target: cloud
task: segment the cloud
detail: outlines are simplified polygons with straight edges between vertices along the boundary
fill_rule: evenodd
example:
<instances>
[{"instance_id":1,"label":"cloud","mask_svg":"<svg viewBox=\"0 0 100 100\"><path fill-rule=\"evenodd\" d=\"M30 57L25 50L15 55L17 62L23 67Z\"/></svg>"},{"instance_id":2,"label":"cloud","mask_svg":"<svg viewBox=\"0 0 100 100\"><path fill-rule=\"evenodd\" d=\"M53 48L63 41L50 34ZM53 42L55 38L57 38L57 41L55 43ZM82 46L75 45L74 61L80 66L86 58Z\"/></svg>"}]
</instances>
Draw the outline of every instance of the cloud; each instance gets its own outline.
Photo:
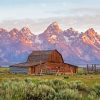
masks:
<instances>
[{"instance_id":1,"label":"cloud","mask_svg":"<svg viewBox=\"0 0 100 100\"><path fill-rule=\"evenodd\" d=\"M51 11L45 11L45 13L51 14L59 17L66 16L66 17L71 16L69 17L73 16L75 17L80 16L78 17L82 16L86 16L89 17L87 16L94 17L98 15L100 15L100 8L86 8L74 7L76 8L63 9L65 8L59 9L60 10L55 9Z\"/></svg>"},{"instance_id":2,"label":"cloud","mask_svg":"<svg viewBox=\"0 0 100 100\"><path fill-rule=\"evenodd\" d=\"M95 15L100 14L100 8L73 8L75 9L71 9L70 12L70 13L79 14L86 15L84 14L91 15Z\"/></svg>"},{"instance_id":3,"label":"cloud","mask_svg":"<svg viewBox=\"0 0 100 100\"><path fill-rule=\"evenodd\" d=\"M86 31L87 29L92 27L93 28L99 33L100 33L100 16L99 14L97 15L91 16L91 15L75 16L59 17L55 17L40 19L35 20L31 19L14 20L5 20L1 22L0 23L0 27L3 28L10 30L10 29L14 28L18 28L19 30L23 27L25 26L29 26L29 27L34 34L38 34L43 32L47 27L48 25L55 21L57 21L62 29L65 30L71 27L72 27L77 30L77 31L82 32Z\"/></svg>"}]
</instances>

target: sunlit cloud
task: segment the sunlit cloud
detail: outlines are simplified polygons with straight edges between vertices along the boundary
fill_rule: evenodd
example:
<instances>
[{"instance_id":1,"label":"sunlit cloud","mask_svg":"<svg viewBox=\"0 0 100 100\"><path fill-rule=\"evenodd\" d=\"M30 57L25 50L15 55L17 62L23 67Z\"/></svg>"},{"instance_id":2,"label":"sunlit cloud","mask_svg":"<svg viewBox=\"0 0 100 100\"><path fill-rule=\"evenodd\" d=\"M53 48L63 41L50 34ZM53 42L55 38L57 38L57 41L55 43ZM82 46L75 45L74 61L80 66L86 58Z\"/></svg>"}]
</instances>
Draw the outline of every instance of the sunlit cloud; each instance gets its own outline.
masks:
<instances>
[{"instance_id":1,"label":"sunlit cloud","mask_svg":"<svg viewBox=\"0 0 100 100\"><path fill-rule=\"evenodd\" d=\"M87 29L92 27L93 28L100 34L100 15L91 16L87 15L83 15L85 16L78 16L62 17L58 17L39 19L35 20L31 19L15 20L9 20L3 21L0 23L0 27L1 27L5 28L9 30L15 27L19 29L20 29L25 26L29 27L31 31L35 34L37 34L41 33L46 29L48 25L55 21L57 21L60 26L63 30L65 30L71 27L80 32L83 32L87 30Z\"/></svg>"}]
</instances>

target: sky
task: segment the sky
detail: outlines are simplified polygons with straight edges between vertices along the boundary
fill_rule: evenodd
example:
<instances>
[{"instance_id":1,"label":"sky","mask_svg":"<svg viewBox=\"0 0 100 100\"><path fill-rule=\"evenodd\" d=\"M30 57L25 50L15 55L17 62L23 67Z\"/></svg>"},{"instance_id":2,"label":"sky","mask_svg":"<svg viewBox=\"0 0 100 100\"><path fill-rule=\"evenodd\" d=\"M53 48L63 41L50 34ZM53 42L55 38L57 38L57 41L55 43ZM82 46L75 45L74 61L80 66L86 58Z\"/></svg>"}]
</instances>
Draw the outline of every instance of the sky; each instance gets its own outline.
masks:
<instances>
[{"instance_id":1,"label":"sky","mask_svg":"<svg viewBox=\"0 0 100 100\"><path fill-rule=\"evenodd\" d=\"M31 27L30 28L34 34L39 34L39 33L44 31L48 25L54 21L57 21L62 29L66 29L72 27L79 31L85 31L89 28L93 27L99 34L100 32L100 0L0 0L0 28L5 28L9 30L15 27L19 29L20 29L25 26Z\"/></svg>"}]
</instances>

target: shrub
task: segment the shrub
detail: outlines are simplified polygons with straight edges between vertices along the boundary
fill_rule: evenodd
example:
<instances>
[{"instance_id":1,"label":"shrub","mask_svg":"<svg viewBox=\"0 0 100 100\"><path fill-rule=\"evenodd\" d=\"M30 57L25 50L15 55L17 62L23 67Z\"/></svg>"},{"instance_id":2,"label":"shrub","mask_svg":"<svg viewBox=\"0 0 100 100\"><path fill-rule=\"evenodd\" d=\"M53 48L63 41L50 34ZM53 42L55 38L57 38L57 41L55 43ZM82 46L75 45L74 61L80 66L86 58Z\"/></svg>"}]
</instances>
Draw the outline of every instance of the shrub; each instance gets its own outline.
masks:
<instances>
[{"instance_id":1,"label":"shrub","mask_svg":"<svg viewBox=\"0 0 100 100\"><path fill-rule=\"evenodd\" d=\"M67 89L60 91L59 92L56 99L59 100L81 100L82 99L82 95L79 94L77 90Z\"/></svg>"},{"instance_id":2,"label":"shrub","mask_svg":"<svg viewBox=\"0 0 100 100\"><path fill-rule=\"evenodd\" d=\"M87 87L89 86L86 86L83 82L79 81L71 81L73 82L69 82L68 85L70 89L79 89L77 90L82 91L89 92L91 90Z\"/></svg>"},{"instance_id":3,"label":"shrub","mask_svg":"<svg viewBox=\"0 0 100 100\"><path fill-rule=\"evenodd\" d=\"M47 81L47 85L51 86L57 93L59 91L65 89L68 87L66 82L62 80L54 79L56 80L53 80Z\"/></svg>"},{"instance_id":4,"label":"shrub","mask_svg":"<svg viewBox=\"0 0 100 100\"><path fill-rule=\"evenodd\" d=\"M38 100L43 100L41 99L46 100L81 100L81 96L78 92L78 91L74 89L75 90L69 89L67 82L66 82L62 80L54 79L56 80L52 80L42 81L37 84L33 87L30 88L32 89L27 89L32 91L33 92L28 91L28 97L27 95L28 99L26 100L30 100L30 99L34 100L34 99ZM49 93L51 89L52 91L49 95L52 94L52 98L54 99L47 99L50 98L51 97L46 96L49 97L47 98L42 98L45 97L46 94L48 94L48 90L49 88ZM50 87L48 88L46 89L46 87ZM33 99L31 98L35 98Z\"/></svg>"},{"instance_id":5,"label":"shrub","mask_svg":"<svg viewBox=\"0 0 100 100\"><path fill-rule=\"evenodd\" d=\"M93 88L93 89L98 96L100 96L100 84L95 84Z\"/></svg>"},{"instance_id":6,"label":"shrub","mask_svg":"<svg viewBox=\"0 0 100 100\"><path fill-rule=\"evenodd\" d=\"M51 87L44 84L40 84L36 85L32 86L34 87L29 87L27 91L26 92L26 100L54 100L55 96L55 90Z\"/></svg>"},{"instance_id":7,"label":"shrub","mask_svg":"<svg viewBox=\"0 0 100 100\"><path fill-rule=\"evenodd\" d=\"M93 91L91 91L89 95L88 93L88 100L98 100L96 99L97 97L97 96L95 92Z\"/></svg>"},{"instance_id":8,"label":"shrub","mask_svg":"<svg viewBox=\"0 0 100 100\"><path fill-rule=\"evenodd\" d=\"M3 100L19 100L17 99L22 100L23 100L25 96L25 82L21 81L23 82L9 81L7 82L3 82L0 86L0 99Z\"/></svg>"}]
</instances>

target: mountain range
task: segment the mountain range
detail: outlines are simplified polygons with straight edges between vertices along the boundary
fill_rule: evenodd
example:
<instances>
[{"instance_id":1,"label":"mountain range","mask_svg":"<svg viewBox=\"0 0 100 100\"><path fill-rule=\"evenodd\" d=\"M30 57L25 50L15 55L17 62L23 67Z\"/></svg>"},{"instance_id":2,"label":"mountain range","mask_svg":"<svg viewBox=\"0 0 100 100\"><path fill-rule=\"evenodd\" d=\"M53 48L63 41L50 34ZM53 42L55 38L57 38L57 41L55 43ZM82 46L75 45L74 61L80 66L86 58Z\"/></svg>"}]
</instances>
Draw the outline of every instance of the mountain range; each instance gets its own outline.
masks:
<instances>
[{"instance_id":1,"label":"mountain range","mask_svg":"<svg viewBox=\"0 0 100 100\"><path fill-rule=\"evenodd\" d=\"M0 65L2 66L6 66L17 63L25 61L30 53L34 50L49 50L56 49L61 53L63 57L65 62L68 63L77 65L78 64L100 64L100 34L97 33L93 28L89 28L87 31L83 32L79 32L71 28L64 30L62 30L57 22L52 22L46 29L46 30L38 35L36 35L30 31L31 30L27 27L24 27L20 30L13 28L12 30L8 31L6 29L0 28Z\"/></svg>"}]
</instances>

